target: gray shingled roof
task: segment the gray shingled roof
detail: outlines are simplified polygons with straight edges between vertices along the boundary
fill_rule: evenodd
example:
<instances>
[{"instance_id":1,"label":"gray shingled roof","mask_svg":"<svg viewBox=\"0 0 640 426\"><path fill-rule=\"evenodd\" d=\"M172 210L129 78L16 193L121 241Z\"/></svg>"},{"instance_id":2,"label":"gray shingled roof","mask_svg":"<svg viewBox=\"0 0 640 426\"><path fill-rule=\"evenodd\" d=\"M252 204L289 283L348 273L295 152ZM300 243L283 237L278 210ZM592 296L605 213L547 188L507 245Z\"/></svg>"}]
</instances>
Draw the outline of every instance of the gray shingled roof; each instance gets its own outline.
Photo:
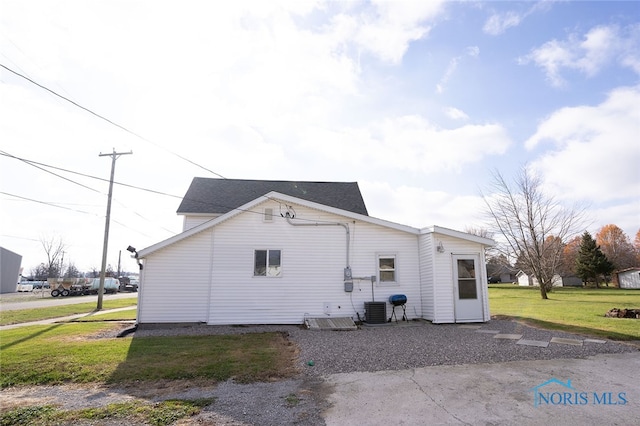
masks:
<instances>
[{"instance_id":1,"label":"gray shingled roof","mask_svg":"<svg viewBox=\"0 0 640 426\"><path fill-rule=\"evenodd\" d=\"M364 215L369 215L358 186L357 182L311 182L279 181L204 178L195 177L192 182L177 211L178 214L223 214L232 210L273 191L336 208Z\"/></svg>"}]
</instances>

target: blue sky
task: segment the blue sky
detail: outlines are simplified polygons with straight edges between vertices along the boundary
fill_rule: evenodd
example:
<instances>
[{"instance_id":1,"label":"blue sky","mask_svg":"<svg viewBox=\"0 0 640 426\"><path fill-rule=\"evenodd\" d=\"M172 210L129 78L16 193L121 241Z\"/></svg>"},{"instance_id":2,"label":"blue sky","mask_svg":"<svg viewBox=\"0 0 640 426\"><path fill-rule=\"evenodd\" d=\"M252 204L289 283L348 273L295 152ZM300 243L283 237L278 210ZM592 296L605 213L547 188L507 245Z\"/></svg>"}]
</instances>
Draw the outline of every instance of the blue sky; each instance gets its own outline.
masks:
<instances>
[{"instance_id":1,"label":"blue sky","mask_svg":"<svg viewBox=\"0 0 640 426\"><path fill-rule=\"evenodd\" d=\"M117 162L116 181L182 197L194 176L216 177L205 168L228 178L358 182L371 216L417 227L438 225L456 229L483 226L481 193L488 186L493 168L510 178L525 164L543 179L546 192L564 202L589 204L589 222L584 227L593 233L610 222L620 226L632 240L640 225L640 10L639 2L564 2L240 1L234 2L120 1L0 1L0 63L132 131L137 137L56 97L4 68L0 69L0 149L9 155L107 179L111 162L99 153L134 151ZM53 169L73 183L5 155L0 157L0 245L22 255L26 272L45 259L39 239L58 236L67 244L66 257L83 271L101 263L107 183ZM180 199L116 185L114 192L108 262L115 266L119 249L148 246L181 231L181 220L175 213ZM126 257L124 267L135 271L135 263Z\"/></svg>"}]
</instances>

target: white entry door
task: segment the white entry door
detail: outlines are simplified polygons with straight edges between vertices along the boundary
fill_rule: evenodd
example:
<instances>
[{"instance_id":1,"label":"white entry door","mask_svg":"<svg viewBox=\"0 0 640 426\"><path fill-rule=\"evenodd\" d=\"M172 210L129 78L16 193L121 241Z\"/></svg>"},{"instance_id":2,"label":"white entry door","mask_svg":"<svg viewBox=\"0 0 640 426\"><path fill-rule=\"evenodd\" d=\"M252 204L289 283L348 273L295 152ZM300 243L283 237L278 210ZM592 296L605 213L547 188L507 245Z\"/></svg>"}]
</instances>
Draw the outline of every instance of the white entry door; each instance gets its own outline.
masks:
<instances>
[{"instance_id":1,"label":"white entry door","mask_svg":"<svg viewBox=\"0 0 640 426\"><path fill-rule=\"evenodd\" d=\"M479 256L469 255L453 255L453 262L454 275L455 319L456 322L480 322L484 321L483 311L482 286L481 280L477 273L479 262Z\"/></svg>"}]
</instances>

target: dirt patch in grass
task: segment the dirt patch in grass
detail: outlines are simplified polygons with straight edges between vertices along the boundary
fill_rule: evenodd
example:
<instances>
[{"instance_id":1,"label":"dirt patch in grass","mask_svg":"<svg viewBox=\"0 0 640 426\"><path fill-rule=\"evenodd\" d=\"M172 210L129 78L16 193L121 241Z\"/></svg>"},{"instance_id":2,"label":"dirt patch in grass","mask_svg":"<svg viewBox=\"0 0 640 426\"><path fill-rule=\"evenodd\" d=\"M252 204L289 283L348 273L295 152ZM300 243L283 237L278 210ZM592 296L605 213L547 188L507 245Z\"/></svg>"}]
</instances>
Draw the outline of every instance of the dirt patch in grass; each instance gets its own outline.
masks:
<instances>
[{"instance_id":1,"label":"dirt patch in grass","mask_svg":"<svg viewBox=\"0 0 640 426\"><path fill-rule=\"evenodd\" d=\"M300 372L296 362L300 351L297 345L288 339L287 333L282 332L277 333L278 337L273 339L271 343L271 348L273 352L286 355L275 357L275 362L272 371L262 375L259 370L250 375L249 381L274 381L293 377Z\"/></svg>"}]
</instances>

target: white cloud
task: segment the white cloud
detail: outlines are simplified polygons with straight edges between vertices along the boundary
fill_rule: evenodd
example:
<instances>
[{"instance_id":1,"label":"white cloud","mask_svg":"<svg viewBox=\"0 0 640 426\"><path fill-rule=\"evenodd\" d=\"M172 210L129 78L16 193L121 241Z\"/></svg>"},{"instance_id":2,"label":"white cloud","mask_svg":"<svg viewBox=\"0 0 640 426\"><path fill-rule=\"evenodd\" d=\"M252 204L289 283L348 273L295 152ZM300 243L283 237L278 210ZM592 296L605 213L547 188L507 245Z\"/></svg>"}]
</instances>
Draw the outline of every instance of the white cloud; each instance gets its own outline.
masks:
<instances>
[{"instance_id":1,"label":"white cloud","mask_svg":"<svg viewBox=\"0 0 640 426\"><path fill-rule=\"evenodd\" d=\"M300 148L314 152L317 157L327 159L334 163L383 170L406 171L429 175L443 171L459 172L464 165L480 162L488 155L502 154L506 151L511 142L505 129L500 124L467 125L451 129L446 129L435 126L421 117L412 115L386 119L379 122L369 123L366 127L329 130L310 128L300 138Z\"/></svg>"},{"instance_id":2,"label":"white cloud","mask_svg":"<svg viewBox=\"0 0 640 426\"><path fill-rule=\"evenodd\" d=\"M446 86L450 79L455 73L457 69L460 62L466 57L477 58L480 53L479 47L475 46L470 46L465 49L465 53L463 55L457 56L451 59L445 71L438 84L436 84L436 93L441 94L446 90Z\"/></svg>"},{"instance_id":3,"label":"white cloud","mask_svg":"<svg viewBox=\"0 0 640 426\"><path fill-rule=\"evenodd\" d=\"M442 11L446 2L441 0L424 2L403 2L380 0L373 1L374 9L363 12L358 18L360 22L354 39L359 46L372 53L382 60L392 63L400 62L410 43L426 36L432 27L427 23L433 21Z\"/></svg>"},{"instance_id":4,"label":"white cloud","mask_svg":"<svg viewBox=\"0 0 640 426\"><path fill-rule=\"evenodd\" d=\"M463 230L467 227L480 225L484 220L480 213L475 217L470 217L469 212L483 212L484 202L481 196L463 196L437 191L429 191L421 187L402 185L395 188L388 183L372 180L360 180L359 184L370 216L387 220L391 219L400 224L421 228L436 225L459 230Z\"/></svg>"},{"instance_id":5,"label":"white cloud","mask_svg":"<svg viewBox=\"0 0 640 426\"><path fill-rule=\"evenodd\" d=\"M537 1L528 9L522 12L508 11L504 13L494 13L488 18L483 27L483 31L488 34L496 36L502 34L510 28L519 26L524 19L535 12L541 11L545 11L549 9L553 1Z\"/></svg>"},{"instance_id":6,"label":"white cloud","mask_svg":"<svg viewBox=\"0 0 640 426\"><path fill-rule=\"evenodd\" d=\"M628 197L638 197L640 184L640 144L640 87L618 88L610 93L607 99L600 105L562 108L540 123L535 134L524 143L529 150L538 147L545 148L544 142L550 143L552 147L531 165L542 174L546 183L552 187L556 193L565 197L597 201L621 199Z\"/></svg>"},{"instance_id":7,"label":"white cloud","mask_svg":"<svg viewBox=\"0 0 640 426\"><path fill-rule=\"evenodd\" d=\"M480 53L480 50L478 46L470 46L465 49L466 54L471 57L478 57Z\"/></svg>"},{"instance_id":8,"label":"white cloud","mask_svg":"<svg viewBox=\"0 0 640 426\"><path fill-rule=\"evenodd\" d=\"M493 35L498 35L503 33L509 28L514 27L519 25L523 18L523 16L511 11L504 14L494 14L488 18L483 27L483 31L488 34Z\"/></svg>"},{"instance_id":9,"label":"white cloud","mask_svg":"<svg viewBox=\"0 0 640 426\"><path fill-rule=\"evenodd\" d=\"M590 219L594 220L590 231L594 236L603 225L612 223L612 218L615 218L615 225L619 226L633 242L636 234L640 229L640 222L639 218L640 206L640 197L636 197L624 203L618 203L590 210Z\"/></svg>"},{"instance_id":10,"label":"white cloud","mask_svg":"<svg viewBox=\"0 0 640 426\"><path fill-rule=\"evenodd\" d=\"M445 109L445 111L446 115L450 118L456 120L465 120L469 118L467 114L463 111L454 107L449 107Z\"/></svg>"},{"instance_id":11,"label":"white cloud","mask_svg":"<svg viewBox=\"0 0 640 426\"><path fill-rule=\"evenodd\" d=\"M595 75L612 62L617 62L620 66L628 67L640 74L640 56L638 52L640 41L634 34L638 32L636 27L631 27L621 31L617 26L596 26L580 37L573 33L565 41L551 40L540 47L532 50L529 54L519 59L519 63L524 64L531 62L543 69L548 79L553 86L560 87L566 83L562 75L563 70L575 70L583 73L590 77Z\"/></svg>"}]
</instances>

